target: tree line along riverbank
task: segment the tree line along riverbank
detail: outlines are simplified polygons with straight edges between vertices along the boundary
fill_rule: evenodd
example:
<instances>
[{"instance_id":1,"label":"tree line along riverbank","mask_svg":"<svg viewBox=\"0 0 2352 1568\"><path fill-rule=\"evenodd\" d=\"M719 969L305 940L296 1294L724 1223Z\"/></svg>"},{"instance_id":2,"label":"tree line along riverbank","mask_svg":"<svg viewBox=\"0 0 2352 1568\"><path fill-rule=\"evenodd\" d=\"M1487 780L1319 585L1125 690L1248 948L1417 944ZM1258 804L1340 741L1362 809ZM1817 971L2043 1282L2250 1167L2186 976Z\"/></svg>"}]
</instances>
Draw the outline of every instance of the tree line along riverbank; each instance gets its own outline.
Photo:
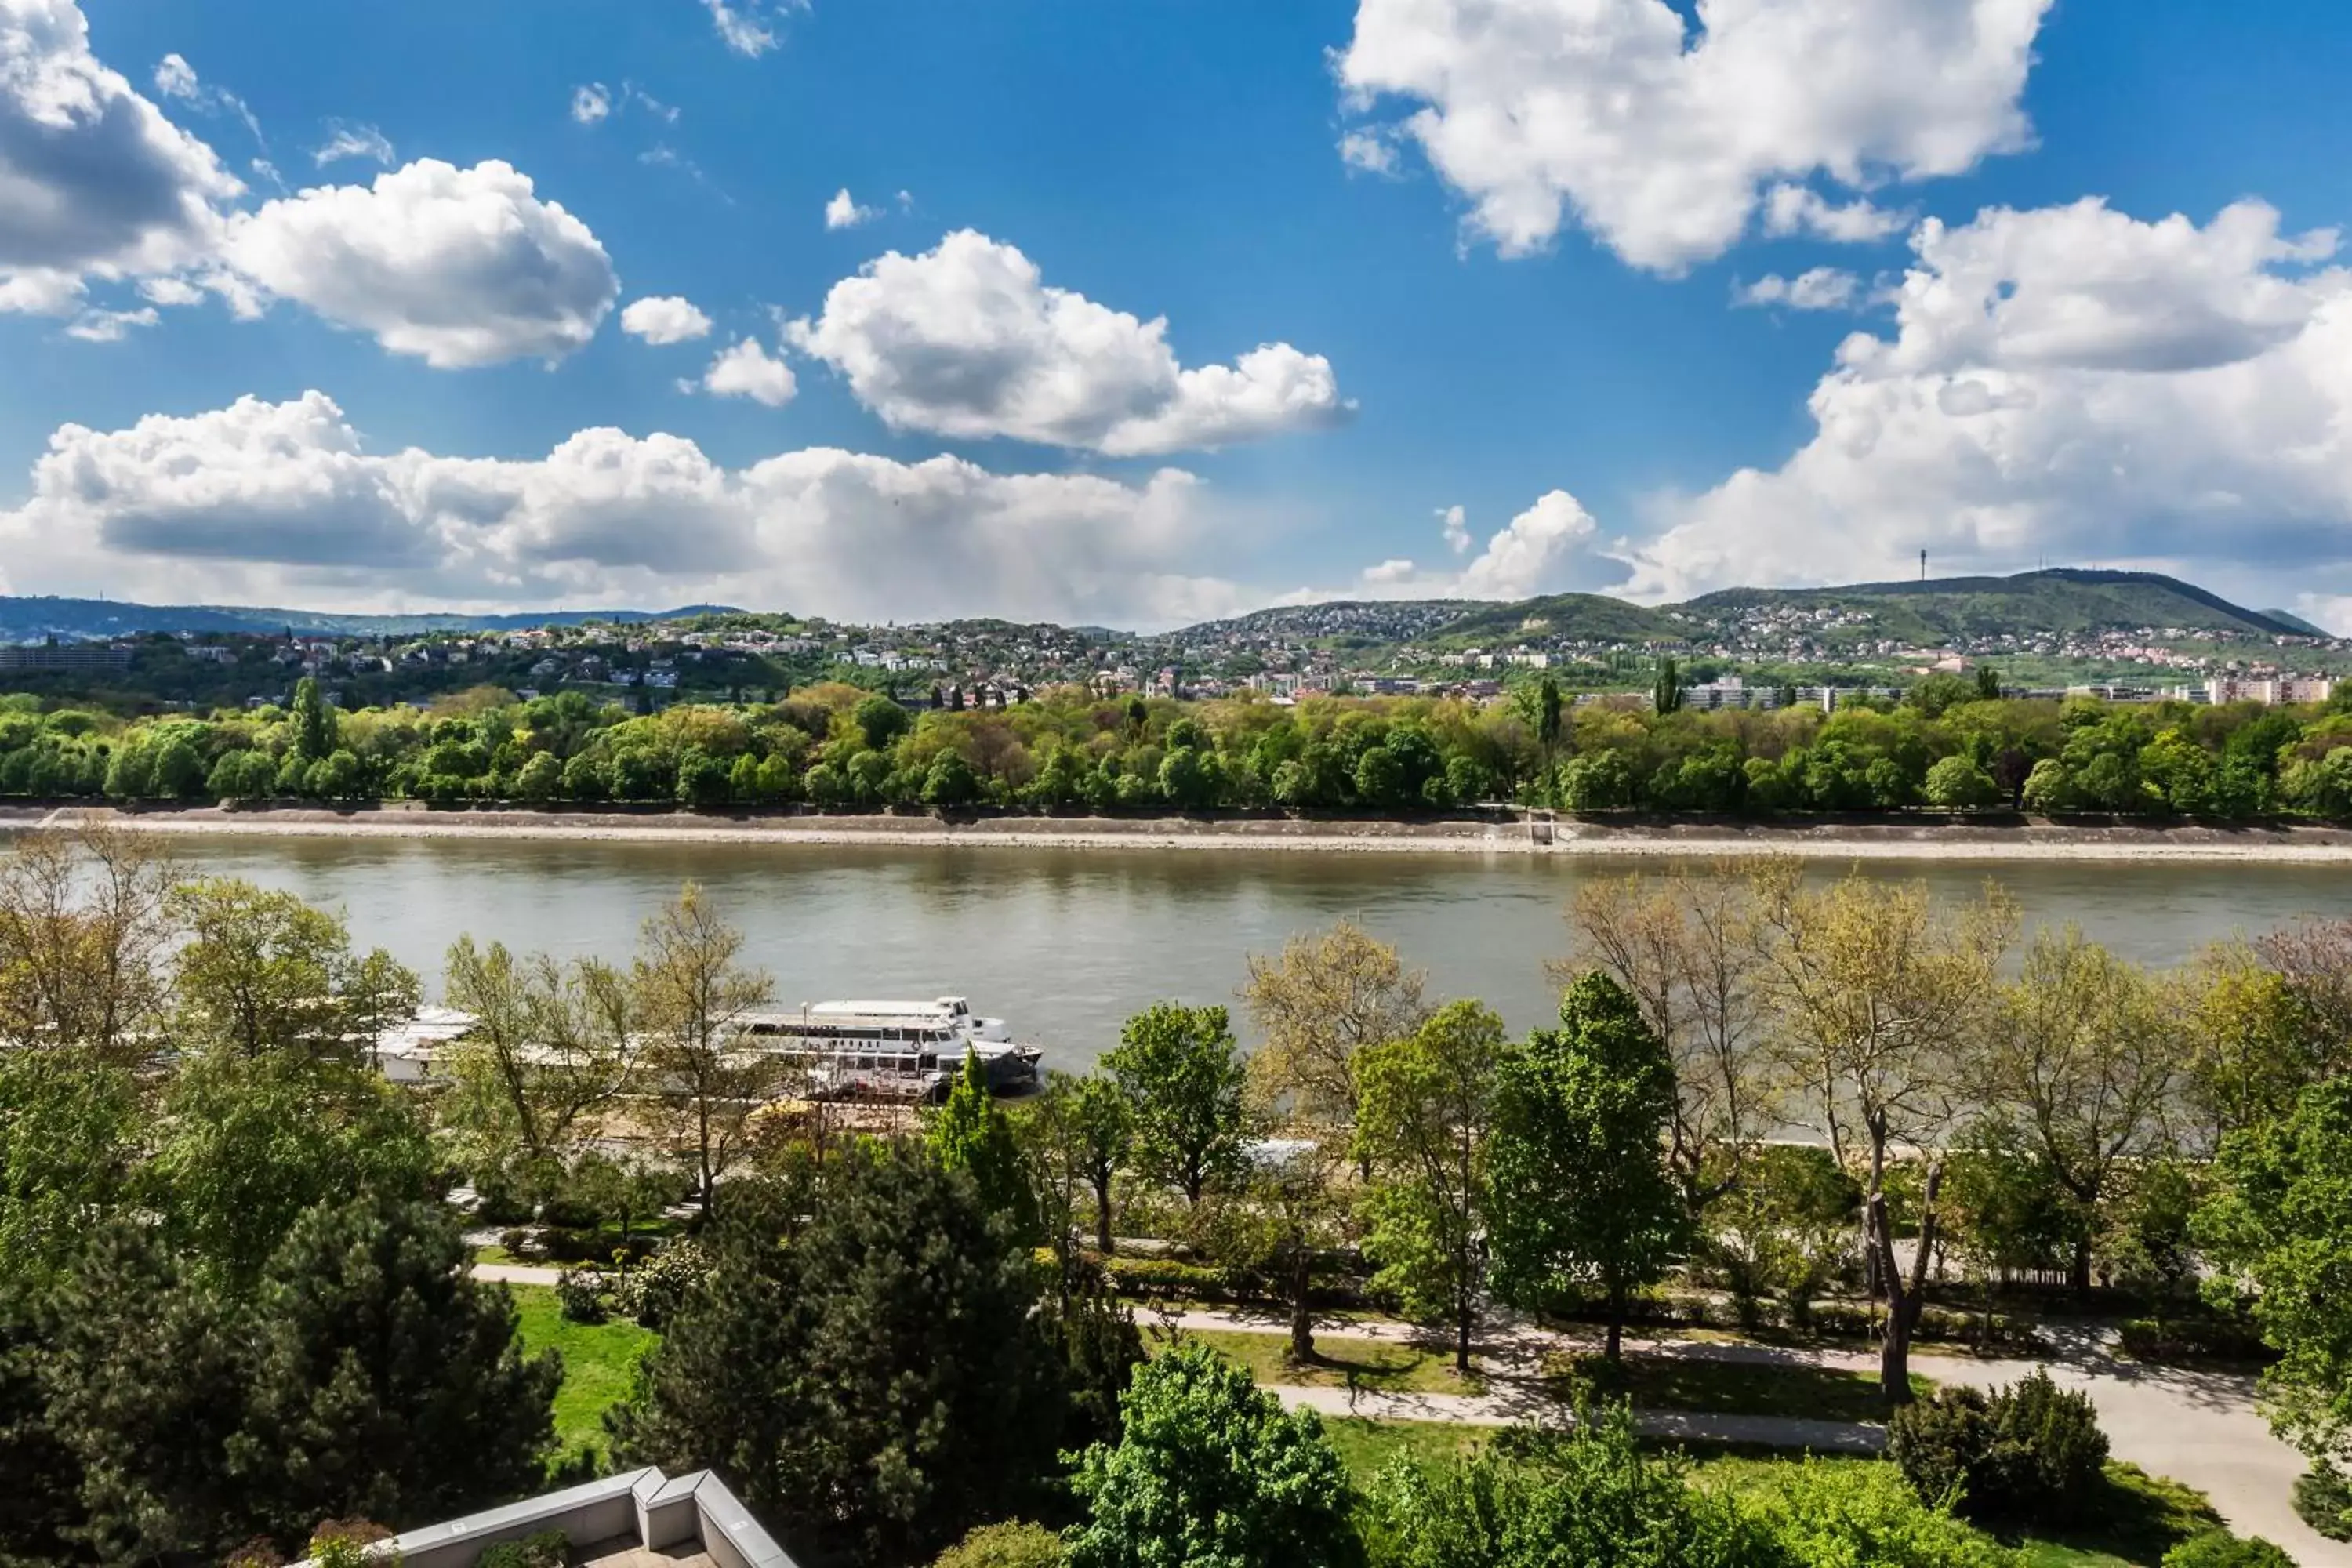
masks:
<instances>
[{"instance_id":1,"label":"tree line along riverbank","mask_svg":"<svg viewBox=\"0 0 2352 1568\"><path fill-rule=\"evenodd\" d=\"M1858 700L1827 714L1811 707L1699 712L1623 697L1576 701L1547 679L1487 704L1436 698L1100 699L1071 687L1003 709L916 711L845 684L818 684L761 705L682 704L644 714L573 691L526 700L486 687L414 708L337 711L306 678L283 709L132 718L0 698L0 798L133 802L286 800L726 807L1155 812L1287 811L1404 819L1498 804L1722 818L1989 811L2220 822L2352 816L2352 714L2343 702L2296 708L2014 699L1936 677L1895 700Z\"/></svg>"},{"instance_id":2,"label":"tree line along riverbank","mask_svg":"<svg viewBox=\"0 0 2352 1568\"><path fill-rule=\"evenodd\" d=\"M2011 971L2016 913L2000 890L1940 902L1917 885L1810 881L1782 860L1735 876L1622 879L1579 892L1557 1023L1516 1038L1476 1000L1438 1001L1400 954L1346 925L1254 957L1240 997L1266 1043L1245 1056L1224 1006L1199 996L1137 1013L1096 1071L1007 1107L970 1074L919 1129L893 1138L846 1129L731 1028L772 989L717 904L693 888L650 914L628 963L553 958L463 937L449 951L444 999L473 1019L420 1090L385 1083L369 1045L421 1000L416 977L295 896L223 880L184 883L148 840L105 831L20 838L0 864L0 1115L12 1174L0 1197L0 1376L13 1477L37 1506L0 1516L19 1561L220 1561L260 1535L289 1552L323 1518L442 1518L604 1463L736 1464L753 1508L821 1560L919 1563L972 1527L1027 1521L1041 1562L1421 1564L1467 1529L1486 1563L1558 1525L1674 1546L1662 1565L1838 1561L2000 1568L2012 1539L2092 1517L2117 1500L2096 1412L2058 1389L1916 1400L1914 1338L2013 1331L2003 1279L2051 1270L2079 1306L2141 1312L2134 1354L2263 1352L2276 1425L2315 1464L2311 1517L2336 1521L2347 1420L2340 1269L2350 1268L2352 930L2326 921L2220 946L2176 972L2142 971L2070 932L2042 932ZM1498 1308L1597 1320L1605 1333L1578 1433L1529 1431L1482 1459L1426 1454L1354 1479L1313 1415L1278 1410L1251 1382L1268 1348L1179 1342L1150 1361L1114 1285L1246 1294L1283 1311L1288 1367L1324 1366L1316 1299L1338 1285L1439 1330L1462 1376ZM1616 1331L1664 1303L1706 1299L1738 1332L1853 1333L1874 1352L1895 1461L1837 1474L1777 1464L1727 1500L1639 1449L1605 1394L1670 1386ZM520 1353L513 1309L467 1273L448 1194L462 1177L491 1215L606 1258L661 1232L650 1262L563 1283L563 1311L651 1316L660 1331L593 1453L552 1447L561 1366ZM1169 1558L1168 1521L1210 1508L1234 1534L1221 1556ZM1780 1398L1747 1373L1705 1379L1709 1399ZM2242 1542L2204 1540L2197 1561L2275 1564ZM1789 1151L1766 1128L1816 1124L1827 1148ZM292 1438L315 1466L250 1465Z\"/></svg>"}]
</instances>

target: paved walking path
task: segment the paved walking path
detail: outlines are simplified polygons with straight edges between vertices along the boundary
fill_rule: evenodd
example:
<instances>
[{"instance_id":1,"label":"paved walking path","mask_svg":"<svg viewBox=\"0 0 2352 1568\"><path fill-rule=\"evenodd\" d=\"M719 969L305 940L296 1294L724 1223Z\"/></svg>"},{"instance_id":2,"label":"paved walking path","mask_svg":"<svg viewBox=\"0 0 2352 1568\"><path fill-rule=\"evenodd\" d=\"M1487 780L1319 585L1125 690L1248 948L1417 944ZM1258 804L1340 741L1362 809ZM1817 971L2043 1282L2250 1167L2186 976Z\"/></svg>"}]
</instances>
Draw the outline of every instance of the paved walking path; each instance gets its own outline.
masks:
<instances>
[{"instance_id":1,"label":"paved walking path","mask_svg":"<svg viewBox=\"0 0 2352 1568\"><path fill-rule=\"evenodd\" d=\"M2086 1392L2096 1405L2115 1458L2202 1490L2234 1530L2277 1542L2307 1568L2352 1568L2352 1547L2321 1538L2293 1513L2290 1490L2305 1467L2300 1455L2274 1437L2254 1408L2252 1376L2148 1365L2116 1358L2109 1333L2044 1329L2053 1354L2043 1362L1926 1354L1914 1356L1914 1369L1939 1382L1988 1387L2014 1382L2040 1367L2063 1386ZM1545 1352L1599 1349L1600 1336L1557 1332L1504 1320L1482 1331L1476 1346L1487 1370L1489 1392L1483 1394L1419 1394L1281 1385L1275 1390L1286 1405L1336 1415L1497 1426L1561 1415L1559 1403L1535 1384ZM1885 1442L1880 1426L1792 1418L1642 1409L1634 1418L1643 1435L1670 1439L1753 1444L1843 1453L1877 1452ZM1623 1349L1630 1355L1877 1372L1876 1353L1708 1341L1627 1337ZM1277 1314L1244 1310L1157 1312L1146 1308L1138 1321L1192 1330L1286 1333L1288 1321ZM1318 1334L1449 1348L1444 1337L1391 1320L1318 1321ZM484 1280L552 1287L564 1270L549 1267L478 1263L473 1274Z\"/></svg>"},{"instance_id":2,"label":"paved walking path","mask_svg":"<svg viewBox=\"0 0 2352 1568\"><path fill-rule=\"evenodd\" d=\"M486 1281L529 1285L555 1286L566 1270L558 1268L515 1265L477 1263L472 1269L474 1277Z\"/></svg>"},{"instance_id":3,"label":"paved walking path","mask_svg":"<svg viewBox=\"0 0 2352 1568\"><path fill-rule=\"evenodd\" d=\"M2308 1568L2352 1568L2352 1546L2327 1541L2304 1524L2292 1510L2292 1487L2305 1467L2300 1455L2273 1436L2255 1408L2252 1375L2148 1365L2117 1358L2110 1331L2044 1327L2053 1352L2044 1361L1915 1354L1913 1369L1939 1382L1991 1388L2043 1369L2061 1386L2087 1393L2096 1405L2115 1458L2202 1490L2238 1533L2267 1537ZM1391 1394L1323 1387L1280 1387L1285 1403L1333 1414L1500 1426L1559 1412L1558 1403L1529 1384L1544 1351L1599 1348L1599 1334L1556 1333L1506 1321L1480 1333L1477 1347L1487 1369L1490 1392L1485 1395ZM1635 1423L1647 1435L1850 1452L1875 1451L1885 1441L1880 1426L1772 1417L1638 1410ZM1627 1354L1874 1372L1879 1367L1875 1352L1816 1350L1743 1342L1627 1338ZM1145 1310L1139 1321L1194 1329L1286 1333L1286 1318L1242 1310L1159 1313ZM1443 1352L1451 1342L1408 1324L1383 1321L1318 1322L1318 1334L1417 1343Z\"/></svg>"}]
</instances>

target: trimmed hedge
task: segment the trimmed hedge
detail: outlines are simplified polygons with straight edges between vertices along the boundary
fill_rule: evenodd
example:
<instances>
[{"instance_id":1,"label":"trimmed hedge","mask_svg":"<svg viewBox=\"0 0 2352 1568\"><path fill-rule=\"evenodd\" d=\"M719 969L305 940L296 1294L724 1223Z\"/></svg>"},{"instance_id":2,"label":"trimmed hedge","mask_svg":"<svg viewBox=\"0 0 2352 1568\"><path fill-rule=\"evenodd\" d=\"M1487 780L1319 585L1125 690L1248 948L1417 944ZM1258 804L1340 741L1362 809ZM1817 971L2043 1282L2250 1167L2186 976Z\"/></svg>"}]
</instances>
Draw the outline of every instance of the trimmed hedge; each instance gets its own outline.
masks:
<instances>
[{"instance_id":1,"label":"trimmed hedge","mask_svg":"<svg viewBox=\"0 0 2352 1568\"><path fill-rule=\"evenodd\" d=\"M2181 1319L2144 1318L2127 1321L2120 1331L2121 1349L2136 1360L2156 1363L2193 1364L2203 1363L2268 1363L2276 1359L2276 1352L2263 1342L2258 1327L2249 1320L2202 1316Z\"/></svg>"}]
</instances>

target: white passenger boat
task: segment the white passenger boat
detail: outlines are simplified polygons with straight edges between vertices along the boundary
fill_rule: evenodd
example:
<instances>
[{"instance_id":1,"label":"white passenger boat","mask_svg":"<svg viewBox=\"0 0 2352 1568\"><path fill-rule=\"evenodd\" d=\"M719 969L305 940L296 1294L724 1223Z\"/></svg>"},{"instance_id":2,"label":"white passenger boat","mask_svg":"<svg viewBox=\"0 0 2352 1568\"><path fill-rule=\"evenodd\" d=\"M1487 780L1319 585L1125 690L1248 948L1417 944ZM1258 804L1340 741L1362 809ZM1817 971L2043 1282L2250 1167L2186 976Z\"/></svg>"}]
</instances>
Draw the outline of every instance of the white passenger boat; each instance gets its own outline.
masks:
<instances>
[{"instance_id":1,"label":"white passenger boat","mask_svg":"<svg viewBox=\"0 0 2352 1568\"><path fill-rule=\"evenodd\" d=\"M738 1021L740 1029L761 1046L805 1066L820 1097L940 1100L962 1067L967 1052L978 1058L994 1091L1010 1094L1036 1087L1040 1050L1013 1041L1004 1019L977 1016L962 997L943 997L929 1002L853 1000L808 1004L795 1011L750 1014Z\"/></svg>"}]
</instances>

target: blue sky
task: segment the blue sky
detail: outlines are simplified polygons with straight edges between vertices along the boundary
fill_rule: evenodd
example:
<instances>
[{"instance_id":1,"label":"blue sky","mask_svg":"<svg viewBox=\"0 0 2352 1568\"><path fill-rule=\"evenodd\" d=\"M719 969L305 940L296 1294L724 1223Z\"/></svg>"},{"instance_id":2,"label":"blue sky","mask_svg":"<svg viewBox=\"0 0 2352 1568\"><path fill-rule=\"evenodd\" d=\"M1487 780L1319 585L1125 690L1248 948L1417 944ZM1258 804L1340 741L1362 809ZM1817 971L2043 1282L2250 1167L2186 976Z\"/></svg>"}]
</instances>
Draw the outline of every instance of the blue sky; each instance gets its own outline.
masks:
<instances>
[{"instance_id":1,"label":"blue sky","mask_svg":"<svg viewBox=\"0 0 2352 1568\"><path fill-rule=\"evenodd\" d=\"M0 0L0 585L9 590L383 608L730 602L850 618L998 613L1150 626L1303 596L1611 591L1658 601L1744 582L1810 583L1937 570L2014 571L2041 562L2152 566L2352 626L2352 290L2339 267L2352 21L2321 5L2130 6L2106 0L1311 0L944 5L936 0L621 0L363 7Z\"/></svg>"}]
</instances>

